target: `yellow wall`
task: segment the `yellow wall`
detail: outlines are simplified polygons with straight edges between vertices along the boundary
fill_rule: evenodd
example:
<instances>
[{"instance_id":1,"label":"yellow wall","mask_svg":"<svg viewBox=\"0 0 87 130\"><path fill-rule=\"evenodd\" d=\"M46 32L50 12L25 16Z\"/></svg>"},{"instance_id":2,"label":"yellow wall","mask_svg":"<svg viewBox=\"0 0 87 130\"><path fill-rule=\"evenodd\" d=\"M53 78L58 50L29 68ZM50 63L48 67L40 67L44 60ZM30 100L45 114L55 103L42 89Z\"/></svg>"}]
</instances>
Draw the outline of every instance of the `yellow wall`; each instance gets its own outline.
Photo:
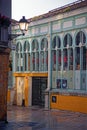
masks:
<instances>
[{"instance_id":1,"label":"yellow wall","mask_svg":"<svg viewBox=\"0 0 87 130\"><path fill-rule=\"evenodd\" d=\"M23 77L25 76L34 77L48 77L48 73L14 73L13 76L18 77L24 76Z\"/></svg>"},{"instance_id":2,"label":"yellow wall","mask_svg":"<svg viewBox=\"0 0 87 130\"><path fill-rule=\"evenodd\" d=\"M10 90L8 88L7 97L7 103L10 103Z\"/></svg>"},{"instance_id":3,"label":"yellow wall","mask_svg":"<svg viewBox=\"0 0 87 130\"><path fill-rule=\"evenodd\" d=\"M87 113L87 97L81 96L75 96L63 95L55 94L51 94L50 107L53 109L57 109L68 110L80 112L85 113ZM52 96L56 96L57 101L55 102L57 103L52 103Z\"/></svg>"},{"instance_id":4,"label":"yellow wall","mask_svg":"<svg viewBox=\"0 0 87 130\"><path fill-rule=\"evenodd\" d=\"M30 87L30 81L31 83L30 77L47 77L48 75L48 73L14 73L13 76L15 76L16 81L15 79L16 89L16 94L17 92L18 87L18 83L19 84L17 79L19 78L23 78L24 80L24 88L25 102L25 106L29 106L29 97L30 91L29 93ZM17 94L16 101L17 101L18 94ZM21 97L20 96L20 98L21 98ZM19 99L19 98L18 97L18 99ZM21 103L20 102L20 104L21 104Z\"/></svg>"},{"instance_id":5,"label":"yellow wall","mask_svg":"<svg viewBox=\"0 0 87 130\"><path fill-rule=\"evenodd\" d=\"M28 100L29 98L28 99L29 95L29 88L28 84L29 86L29 81L28 77L25 77L25 106L29 106L29 102Z\"/></svg>"}]
</instances>

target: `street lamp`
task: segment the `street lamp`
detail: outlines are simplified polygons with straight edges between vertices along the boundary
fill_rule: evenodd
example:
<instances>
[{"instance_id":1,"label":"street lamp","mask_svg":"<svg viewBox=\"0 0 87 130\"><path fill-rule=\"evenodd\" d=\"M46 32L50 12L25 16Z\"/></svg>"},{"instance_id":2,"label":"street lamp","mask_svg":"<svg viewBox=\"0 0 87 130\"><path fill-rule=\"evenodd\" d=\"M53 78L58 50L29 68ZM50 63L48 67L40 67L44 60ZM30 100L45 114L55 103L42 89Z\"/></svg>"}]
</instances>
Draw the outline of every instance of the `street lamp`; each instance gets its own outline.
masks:
<instances>
[{"instance_id":1,"label":"street lamp","mask_svg":"<svg viewBox=\"0 0 87 130\"><path fill-rule=\"evenodd\" d=\"M23 34L24 35L26 34L24 32L28 30L28 27L29 23L25 18L25 16L23 16L22 19L19 20L19 27L21 31Z\"/></svg>"},{"instance_id":2,"label":"street lamp","mask_svg":"<svg viewBox=\"0 0 87 130\"><path fill-rule=\"evenodd\" d=\"M25 35L25 31L29 30L28 29L29 24L28 20L25 19L25 16L23 16L22 19L20 19L18 23L19 23L19 29L21 30L22 34L9 34L8 39L8 40L12 40L17 37L23 35Z\"/></svg>"}]
</instances>

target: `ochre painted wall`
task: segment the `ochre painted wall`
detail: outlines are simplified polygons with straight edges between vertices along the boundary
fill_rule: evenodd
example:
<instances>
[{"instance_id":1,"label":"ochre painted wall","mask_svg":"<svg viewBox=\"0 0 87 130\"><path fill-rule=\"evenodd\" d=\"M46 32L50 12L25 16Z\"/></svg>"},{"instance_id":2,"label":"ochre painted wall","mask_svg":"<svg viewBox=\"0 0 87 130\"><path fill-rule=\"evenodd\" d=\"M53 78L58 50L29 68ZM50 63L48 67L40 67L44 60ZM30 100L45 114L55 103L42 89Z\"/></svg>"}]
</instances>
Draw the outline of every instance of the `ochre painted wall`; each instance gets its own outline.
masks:
<instances>
[{"instance_id":1,"label":"ochre painted wall","mask_svg":"<svg viewBox=\"0 0 87 130\"><path fill-rule=\"evenodd\" d=\"M7 102L9 105L10 101L10 90L8 88L7 97Z\"/></svg>"},{"instance_id":2,"label":"ochre painted wall","mask_svg":"<svg viewBox=\"0 0 87 130\"><path fill-rule=\"evenodd\" d=\"M14 73L13 76L18 77L23 77L27 76L32 77L48 77L48 73Z\"/></svg>"},{"instance_id":3,"label":"ochre painted wall","mask_svg":"<svg viewBox=\"0 0 87 130\"><path fill-rule=\"evenodd\" d=\"M29 104L30 100L29 102L30 98L29 100L30 94L30 81L31 83L30 77L47 77L48 75L48 73L14 73L13 76L15 76L16 81L15 79L16 90L16 94L17 92L18 90L17 91L18 87L18 84L21 84L19 83L18 82L18 78L23 78L24 80L24 92L25 102L25 106L29 106ZM17 98L18 94L17 94L16 95L16 102L17 102ZM21 98L21 97L20 96L20 98ZM16 104L17 104L18 103L16 103Z\"/></svg>"},{"instance_id":4,"label":"ochre painted wall","mask_svg":"<svg viewBox=\"0 0 87 130\"><path fill-rule=\"evenodd\" d=\"M68 110L78 112L87 113L87 97L83 96L75 96L65 95L55 94L51 94L50 103L50 107L53 109L57 109ZM53 103L52 100L52 96L56 96L56 103Z\"/></svg>"},{"instance_id":5,"label":"ochre painted wall","mask_svg":"<svg viewBox=\"0 0 87 130\"><path fill-rule=\"evenodd\" d=\"M29 106L29 103L28 98L29 100L28 96L29 98L29 77L25 77L24 82L25 80L24 84L25 82L24 86L25 84L25 106Z\"/></svg>"}]
</instances>

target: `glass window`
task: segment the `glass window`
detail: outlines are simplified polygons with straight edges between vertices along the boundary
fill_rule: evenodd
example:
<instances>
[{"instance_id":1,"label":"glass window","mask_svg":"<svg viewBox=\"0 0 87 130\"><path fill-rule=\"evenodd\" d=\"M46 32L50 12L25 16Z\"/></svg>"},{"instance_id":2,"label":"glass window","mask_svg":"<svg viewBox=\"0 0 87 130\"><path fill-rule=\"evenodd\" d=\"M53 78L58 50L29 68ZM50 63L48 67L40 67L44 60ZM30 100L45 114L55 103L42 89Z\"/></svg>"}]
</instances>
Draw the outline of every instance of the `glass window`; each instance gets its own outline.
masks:
<instances>
[{"instance_id":1,"label":"glass window","mask_svg":"<svg viewBox=\"0 0 87 130\"><path fill-rule=\"evenodd\" d=\"M75 46L76 44L75 49L75 64L76 70L77 70L79 71L75 71L75 81L76 79L75 85L75 89L85 90L86 88L86 67L87 61L85 60L87 60L86 45L86 36L84 32L82 31L81 31L77 33L75 41ZM77 81L78 78L78 83Z\"/></svg>"},{"instance_id":2,"label":"glass window","mask_svg":"<svg viewBox=\"0 0 87 130\"><path fill-rule=\"evenodd\" d=\"M33 51L32 56L32 70L34 71L38 71L39 69L39 44L37 40L35 38L32 43L32 53Z\"/></svg>"},{"instance_id":3,"label":"glass window","mask_svg":"<svg viewBox=\"0 0 87 130\"><path fill-rule=\"evenodd\" d=\"M48 43L47 38L43 38L41 41L41 50L40 55L41 53L40 58L40 62L41 60L40 65L40 70L43 71L47 71L48 67Z\"/></svg>"},{"instance_id":4,"label":"glass window","mask_svg":"<svg viewBox=\"0 0 87 130\"><path fill-rule=\"evenodd\" d=\"M47 50L48 48L48 42L46 38L43 38L41 42L41 50Z\"/></svg>"},{"instance_id":5,"label":"glass window","mask_svg":"<svg viewBox=\"0 0 87 130\"><path fill-rule=\"evenodd\" d=\"M73 68L73 56L72 43L72 37L69 33L65 35L64 40L64 44L63 42L64 47L63 52L63 70L69 69L72 70Z\"/></svg>"},{"instance_id":6,"label":"glass window","mask_svg":"<svg viewBox=\"0 0 87 130\"><path fill-rule=\"evenodd\" d=\"M58 56L58 69L60 72L61 68L61 51L60 48L57 52Z\"/></svg>"},{"instance_id":7,"label":"glass window","mask_svg":"<svg viewBox=\"0 0 87 130\"><path fill-rule=\"evenodd\" d=\"M76 37L76 41L75 54L75 62L76 70L85 69L86 69L86 48L84 47L86 42L86 37L84 33L84 32L81 31L77 33ZM84 60L84 61L83 62L83 60Z\"/></svg>"},{"instance_id":8,"label":"glass window","mask_svg":"<svg viewBox=\"0 0 87 130\"><path fill-rule=\"evenodd\" d=\"M56 37L54 37L52 45L52 48L55 49L56 47Z\"/></svg>"},{"instance_id":9,"label":"glass window","mask_svg":"<svg viewBox=\"0 0 87 130\"><path fill-rule=\"evenodd\" d=\"M28 53L28 71L30 71L30 53Z\"/></svg>"},{"instance_id":10,"label":"glass window","mask_svg":"<svg viewBox=\"0 0 87 130\"><path fill-rule=\"evenodd\" d=\"M20 67L21 65L20 71L23 71L23 54L21 52L21 56L20 59L21 57L20 62Z\"/></svg>"},{"instance_id":11,"label":"glass window","mask_svg":"<svg viewBox=\"0 0 87 130\"><path fill-rule=\"evenodd\" d=\"M55 49L56 47L59 48L61 47L61 43L60 38L59 36L55 36L52 43L52 48Z\"/></svg>"},{"instance_id":12,"label":"glass window","mask_svg":"<svg viewBox=\"0 0 87 130\"><path fill-rule=\"evenodd\" d=\"M40 65L41 66L40 69L42 71L44 71L44 52L41 52L40 55L40 62L41 60Z\"/></svg>"},{"instance_id":13,"label":"glass window","mask_svg":"<svg viewBox=\"0 0 87 130\"><path fill-rule=\"evenodd\" d=\"M46 69L45 69L47 72L48 68L48 51L46 51L46 62L45 60L46 64Z\"/></svg>"},{"instance_id":14,"label":"glass window","mask_svg":"<svg viewBox=\"0 0 87 130\"><path fill-rule=\"evenodd\" d=\"M52 52L52 70L54 70L55 72L56 68L56 51L54 49Z\"/></svg>"},{"instance_id":15,"label":"glass window","mask_svg":"<svg viewBox=\"0 0 87 130\"><path fill-rule=\"evenodd\" d=\"M81 59L82 59L81 63L82 61L82 70L86 70L86 64L87 56L86 51L86 47L84 45L84 48L83 46L81 51L83 54Z\"/></svg>"},{"instance_id":16,"label":"glass window","mask_svg":"<svg viewBox=\"0 0 87 130\"><path fill-rule=\"evenodd\" d=\"M32 56L32 71L35 71L35 53L33 51Z\"/></svg>"},{"instance_id":17,"label":"glass window","mask_svg":"<svg viewBox=\"0 0 87 130\"><path fill-rule=\"evenodd\" d=\"M44 41L44 39L42 39L41 44L41 50L44 50L45 46Z\"/></svg>"},{"instance_id":18,"label":"glass window","mask_svg":"<svg viewBox=\"0 0 87 130\"><path fill-rule=\"evenodd\" d=\"M67 55L68 57L68 53L67 49L63 49L63 70L66 70L68 66L68 60Z\"/></svg>"},{"instance_id":19,"label":"glass window","mask_svg":"<svg viewBox=\"0 0 87 130\"><path fill-rule=\"evenodd\" d=\"M36 52L36 71L39 71L39 52Z\"/></svg>"},{"instance_id":20,"label":"glass window","mask_svg":"<svg viewBox=\"0 0 87 130\"><path fill-rule=\"evenodd\" d=\"M24 52L26 52L30 51L30 45L28 41L25 41L24 46Z\"/></svg>"},{"instance_id":21,"label":"glass window","mask_svg":"<svg viewBox=\"0 0 87 130\"><path fill-rule=\"evenodd\" d=\"M64 47L67 47L67 45L72 46L72 38L70 34L66 34L64 38L64 45L63 43Z\"/></svg>"},{"instance_id":22,"label":"glass window","mask_svg":"<svg viewBox=\"0 0 87 130\"><path fill-rule=\"evenodd\" d=\"M22 50L22 46L20 42L18 42L16 46L16 71L23 71L23 63Z\"/></svg>"},{"instance_id":23,"label":"glass window","mask_svg":"<svg viewBox=\"0 0 87 130\"><path fill-rule=\"evenodd\" d=\"M55 36L53 39L52 46L52 68L55 72L55 70L60 70L61 64L61 50L60 49L61 45L61 41L59 36Z\"/></svg>"},{"instance_id":24,"label":"glass window","mask_svg":"<svg viewBox=\"0 0 87 130\"><path fill-rule=\"evenodd\" d=\"M22 50L22 46L20 42L18 42L16 46L16 52L21 52Z\"/></svg>"},{"instance_id":25,"label":"glass window","mask_svg":"<svg viewBox=\"0 0 87 130\"><path fill-rule=\"evenodd\" d=\"M28 41L25 41L24 46L24 54L23 61L24 71L28 71L28 66L31 66L29 64L30 59L29 58L30 45ZM29 60L29 61L28 62L28 60ZM31 67L29 67L29 68L30 68Z\"/></svg>"},{"instance_id":26,"label":"glass window","mask_svg":"<svg viewBox=\"0 0 87 130\"><path fill-rule=\"evenodd\" d=\"M86 42L86 37L84 33L84 32L81 31L77 33L76 38L76 44L77 46L81 44L79 43L85 44Z\"/></svg>"},{"instance_id":27,"label":"glass window","mask_svg":"<svg viewBox=\"0 0 87 130\"><path fill-rule=\"evenodd\" d=\"M71 47L69 50L69 70L73 70L73 49Z\"/></svg>"},{"instance_id":28,"label":"glass window","mask_svg":"<svg viewBox=\"0 0 87 130\"><path fill-rule=\"evenodd\" d=\"M39 50L39 45L37 40L35 38L32 43L32 51Z\"/></svg>"},{"instance_id":29,"label":"glass window","mask_svg":"<svg viewBox=\"0 0 87 130\"><path fill-rule=\"evenodd\" d=\"M76 47L75 50L75 60L76 70L79 70L80 68L80 47Z\"/></svg>"}]
</instances>

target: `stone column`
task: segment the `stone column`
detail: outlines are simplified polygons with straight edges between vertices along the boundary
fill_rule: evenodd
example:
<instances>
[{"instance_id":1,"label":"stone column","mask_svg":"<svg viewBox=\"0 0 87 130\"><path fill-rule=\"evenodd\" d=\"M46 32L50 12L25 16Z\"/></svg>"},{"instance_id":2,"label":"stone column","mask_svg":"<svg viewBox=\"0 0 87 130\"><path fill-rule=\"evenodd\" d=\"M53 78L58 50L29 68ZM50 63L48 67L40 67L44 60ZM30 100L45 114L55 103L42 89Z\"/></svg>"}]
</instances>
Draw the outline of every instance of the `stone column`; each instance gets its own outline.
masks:
<instances>
[{"instance_id":1,"label":"stone column","mask_svg":"<svg viewBox=\"0 0 87 130\"><path fill-rule=\"evenodd\" d=\"M51 27L51 23L49 23L48 27L49 25L49 31L47 35L48 43L48 84L47 88L45 92L45 109L49 109L50 107L49 103L50 105L50 93L49 92L51 88L52 82L51 78L52 74L51 71L52 73L51 68L51 64L52 66L51 61L51 40L52 42L51 38L51 34L52 30Z\"/></svg>"}]
</instances>

